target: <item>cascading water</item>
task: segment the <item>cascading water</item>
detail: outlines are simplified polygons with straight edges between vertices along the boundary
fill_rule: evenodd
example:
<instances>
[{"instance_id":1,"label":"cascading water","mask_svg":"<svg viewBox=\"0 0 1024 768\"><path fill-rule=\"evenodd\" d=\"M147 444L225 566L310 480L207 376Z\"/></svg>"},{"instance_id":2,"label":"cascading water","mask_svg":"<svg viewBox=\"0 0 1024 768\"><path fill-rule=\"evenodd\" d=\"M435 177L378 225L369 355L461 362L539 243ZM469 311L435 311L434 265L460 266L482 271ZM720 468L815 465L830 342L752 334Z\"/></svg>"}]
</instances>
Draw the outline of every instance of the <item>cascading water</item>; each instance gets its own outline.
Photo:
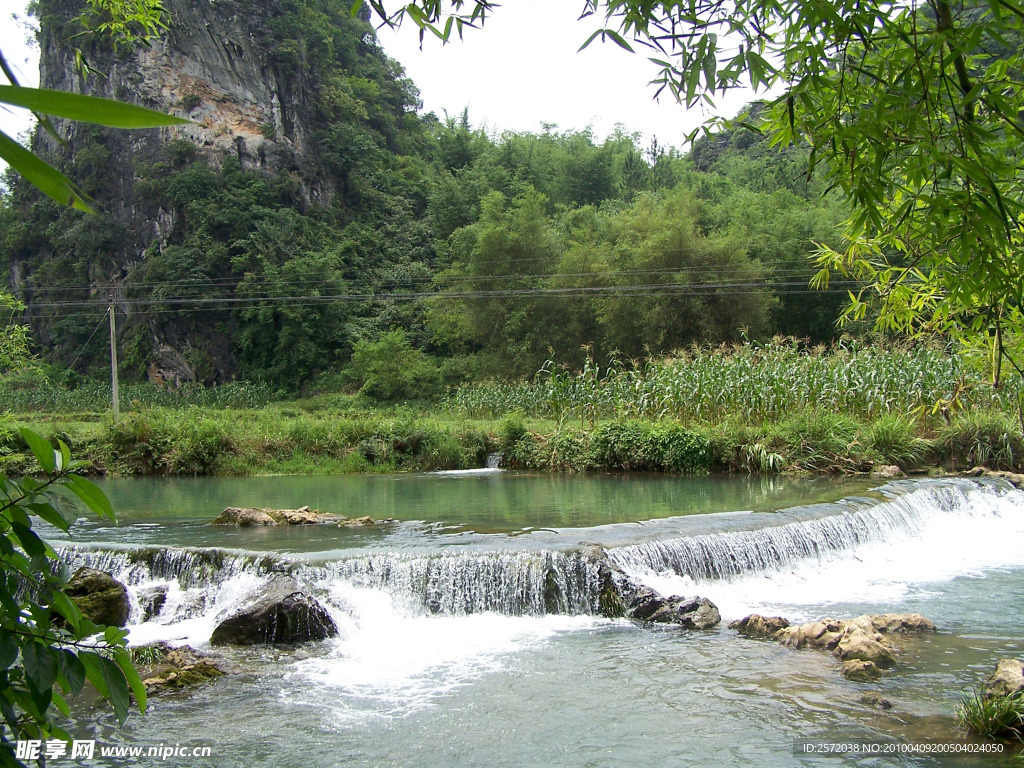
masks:
<instances>
[{"instance_id":1,"label":"cascading water","mask_svg":"<svg viewBox=\"0 0 1024 768\"><path fill-rule=\"evenodd\" d=\"M600 584L596 565L575 548L564 551L444 551L427 554L380 552L319 562L287 557L177 548L91 549L68 547L63 556L71 569L85 565L110 572L135 590L162 587L173 597L156 620L168 625L206 612L221 616L252 595L271 574L286 573L329 603L336 586L381 592L410 615L431 614L454 616L491 612L510 616L555 614L590 615L598 613ZM1020 527L1006 522L1019 519L1024 494L1008 487L970 481L947 481L892 487L888 501L853 500L817 510L813 517L782 522L790 516L762 516L767 525L750 530L701 533L609 547L609 559L627 574L664 592L686 595L728 593L731 584L775 582L788 574L803 573L820 582L822 572L850 558L859 563L873 547L901 548L906 552L922 546L948 563L951 556L943 547L963 550L999 529L1013 541ZM345 599L335 610L348 611L351 600ZM236 599L224 599L226 590Z\"/></svg>"},{"instance_id":2,"label":"cascading water","mask_svg":"<svg viewBox=\"0 0 1024 768\"><path fill-rule=\"evenodd\" d=\"M874 500L860 498L767 514L710 514L645 523L495 534L418 524L328 539L333 548L266 555L235 549L66 546L61 553L70 568L86 565L110 571L128 585L134 603L129 638L136 645L158 640L204 646L217 622L255 599L270 579L286 574L328 607L340 636L294 650L223 650L243 671L210 684L192 697L153 698L152 714L127 724L135 743L175 743L198 733L216 747L212 766L403 765L413 766L538 765L806 765L791 749L796 739L880 738L893 731L845 687L830 656L739 638L732 631L684 632L598 617L600 570L585 540L603 543L610 564L665 593L709 596L729 619L753 610L795 617L918 609L941 625L932 657L913 656L887 681L885 695L896 697L900 723L947 718L957 699L1002 655L1020 655L1021 576L1024 558L1024 494L1000 483L966 480L895 483ZM215 531L201 534L257 545L330 534L316 530ZM157 588L167 593L160 612L147 618L138 596ZM962 641L950 628L964 615L972 622Z\"/></svg>"}]
</instances>

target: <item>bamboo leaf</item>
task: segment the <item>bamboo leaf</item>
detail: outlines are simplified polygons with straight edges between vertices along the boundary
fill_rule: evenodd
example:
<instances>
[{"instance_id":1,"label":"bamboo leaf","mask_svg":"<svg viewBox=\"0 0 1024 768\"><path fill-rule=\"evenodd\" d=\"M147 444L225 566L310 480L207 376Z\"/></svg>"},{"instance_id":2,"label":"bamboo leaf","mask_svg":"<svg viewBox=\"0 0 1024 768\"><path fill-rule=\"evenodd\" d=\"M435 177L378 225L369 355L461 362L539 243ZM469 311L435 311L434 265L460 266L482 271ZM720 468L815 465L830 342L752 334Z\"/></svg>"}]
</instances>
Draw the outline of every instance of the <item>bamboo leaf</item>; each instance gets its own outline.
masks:
<instances>
[{"instance_id":1,"label":"bamboo leaf","mask_svg":"<svg viewBox=\"0 0 1024 768\"><path fill-rule=\"evenodd\" d=\"M67 119L117 128L132 129L162 127L189 124L189 120L139 106L102 98L53 90L29 88L0 84L0 102Z\"/></svg>"},{"instance_id":2,"label":"bamboo leaf","mask_svg":"<svg viewBox=\"0 0 1024 768\"><path fill-rule=\"evenodd\" d=\"M71 180L0 131L0 157L8 163L11 167L28 181L47 195L63 205L68 205L86 212L93 212L85 196L79 192Z\"/></svg>"}]
</instances>

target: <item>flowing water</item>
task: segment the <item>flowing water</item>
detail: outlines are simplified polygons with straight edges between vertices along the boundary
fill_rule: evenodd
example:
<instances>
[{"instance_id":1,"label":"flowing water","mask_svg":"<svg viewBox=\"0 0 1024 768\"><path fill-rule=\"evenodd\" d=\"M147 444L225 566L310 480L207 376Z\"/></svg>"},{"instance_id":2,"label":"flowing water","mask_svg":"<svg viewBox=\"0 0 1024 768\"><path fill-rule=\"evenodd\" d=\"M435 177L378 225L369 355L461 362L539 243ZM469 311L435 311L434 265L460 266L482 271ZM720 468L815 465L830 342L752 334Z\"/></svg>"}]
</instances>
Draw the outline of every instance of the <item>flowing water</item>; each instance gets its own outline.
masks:
<instances>
[{"instance_id":1,"label":"flowing water","mask_svg":"<svg viewBox=\"0 0 1024 768\"><path fill-rule=\"evenodd\" d=\"M853 759L811 757L793 749L797 741L895 740L904 743L961 739L951 715L962 694L985 679L999 658L1024 656L1024 494L1000 482L914 479L872 489L868 483L767 479L529 476L492 470L402 477L108 482L106 487L122 517L118 528L83 520L72 543L58 543L70 565L102 567L129 584L134 602L130 640L136 645L159 640L205 648L216 623L256 596L266 580L287 572L324 603L341 631L338 638L298 648L227 651L236 673L188 693L153 698L150 712L117 730L104 714L71 729L76 737L123 744L211 746L213 757L181 760L183 766L539 766L808 765ZM872 686L844 681L831 655L738 637L725 623L754 611L801 620L875 612L918 611L935 620L939 634L903 642L899 667ZM718 605L725 621L717 631L691 632L599 617L595 566L578 553L581 542L600 542L618 567L665 594L706 595ZM302 506L396 520L374 529L304 528L226 529L206 525L225 505ZM864 765L974 765L975 759L901 755L856 758ZM159 615L143 622L138 594L157 585L169 594ZM860 699L875 690L894 704L883 711ZM986 765L1010 765L1009 757L987 757Z\"/></svg>"}]
</instances>

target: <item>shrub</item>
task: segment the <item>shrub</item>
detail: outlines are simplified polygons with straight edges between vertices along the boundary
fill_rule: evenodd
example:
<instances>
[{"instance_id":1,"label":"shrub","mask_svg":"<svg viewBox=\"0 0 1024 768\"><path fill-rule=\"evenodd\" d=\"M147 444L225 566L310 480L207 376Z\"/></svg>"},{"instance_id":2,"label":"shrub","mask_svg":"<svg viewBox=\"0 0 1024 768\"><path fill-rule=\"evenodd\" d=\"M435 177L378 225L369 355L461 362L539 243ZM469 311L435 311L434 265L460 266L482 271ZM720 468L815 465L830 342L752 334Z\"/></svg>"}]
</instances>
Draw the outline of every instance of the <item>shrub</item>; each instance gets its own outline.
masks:
<instances>
[{"instance_id":1,"label":"shrub","mask_svg":"<svg viewBox=\"0 0 1024 768\"><path fill-rule=\"evenodd\" d=\"M970 733L983 738L1008 741L1024 739L1024 699L1021 695L988 697L976 690L962 699L956 713L958 723Z\"/></svg>"},{"instance_id":2,"label":"shrub","mask_svg":"<svg viewBox=\"0 0 1024 768\"><path fill-rule=\"evenodd\" d=\"M867 444L884 462L906 468L918 465L926 458L932 447L929 441L916 437L916 426L913 421L897 414L889 414L879 418L869 425L866 436Z\"/></svg>"},{"instance_id":3,"label":"shrub","mask_svg":"<svg viewBox=\"0 0 1024 768\"><path fill-rule=\"evenodd\" d=\"M995 469L1014 470L1020 467L1024 456L1024 448L1019 425L1006 415L989 411L969 411L957 415L940 433L937 440L945 457L949 458L955 466L961 464L968 466L982 465Z\"/></svg>"},{"instance_id":4,"label":"shrub","mask_svg":"<svg viewBox=\"0 0 1024 768\"><path fill-rule=\"evenodd\" d=\"M354 378L361 382L360 394L377 401L423 400L435 400L441 393L441 377L435 363L423 352L412 347L404 331L397 330L385 334L376 342L360 341L354 345L350 367Z\"/></svg>"}]
</instances>

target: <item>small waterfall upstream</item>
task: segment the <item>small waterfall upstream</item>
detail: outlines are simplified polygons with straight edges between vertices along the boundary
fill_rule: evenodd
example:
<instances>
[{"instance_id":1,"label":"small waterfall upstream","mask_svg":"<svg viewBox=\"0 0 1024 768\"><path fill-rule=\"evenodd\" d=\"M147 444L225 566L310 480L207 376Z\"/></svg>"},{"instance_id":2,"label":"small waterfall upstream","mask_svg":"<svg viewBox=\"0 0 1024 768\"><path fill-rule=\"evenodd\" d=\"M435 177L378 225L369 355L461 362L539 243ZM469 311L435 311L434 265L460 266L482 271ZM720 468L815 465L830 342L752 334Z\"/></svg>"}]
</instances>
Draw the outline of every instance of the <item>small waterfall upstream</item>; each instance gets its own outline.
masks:
<instances>
[{"instance_id":1,"label":"small waterfall upstream","mask_svg":"<svg viewBox=\"0 0 1024 768\"><path fill-rule=\"evenodd\" d=\"M319 562L291 556L246 554L227 550L146 547L133 549L66 547L61 556L70 569L87 566L107 571L128 585L135 601L132 622L167 626L201 619L210 624L254 597L265 582L279 573L289 575L342 618L357 604L366 604L356 593L382 595L407 616L464 616L487 613L516 616L597 615L600 601L600 564L575 547L560 551L539 550L463 551L450 546L426 553L373 552ZM889 487L887 500L858 499L807 510L755 516L763 525L755 529L697 533L626 544L606 549L609 561L628 575L664 592L715 597L715 590L748 579L764 582L794 571L813 575L838 563L859 561L872 546L924 548L918 559L950 560L947 550L962 548L975 532L1021 534L1024 494L1001 484L963 480L914 482ZM157 588L168 596L158 615L145 622L137 594Z\"/></svg>"}]
</instances>

